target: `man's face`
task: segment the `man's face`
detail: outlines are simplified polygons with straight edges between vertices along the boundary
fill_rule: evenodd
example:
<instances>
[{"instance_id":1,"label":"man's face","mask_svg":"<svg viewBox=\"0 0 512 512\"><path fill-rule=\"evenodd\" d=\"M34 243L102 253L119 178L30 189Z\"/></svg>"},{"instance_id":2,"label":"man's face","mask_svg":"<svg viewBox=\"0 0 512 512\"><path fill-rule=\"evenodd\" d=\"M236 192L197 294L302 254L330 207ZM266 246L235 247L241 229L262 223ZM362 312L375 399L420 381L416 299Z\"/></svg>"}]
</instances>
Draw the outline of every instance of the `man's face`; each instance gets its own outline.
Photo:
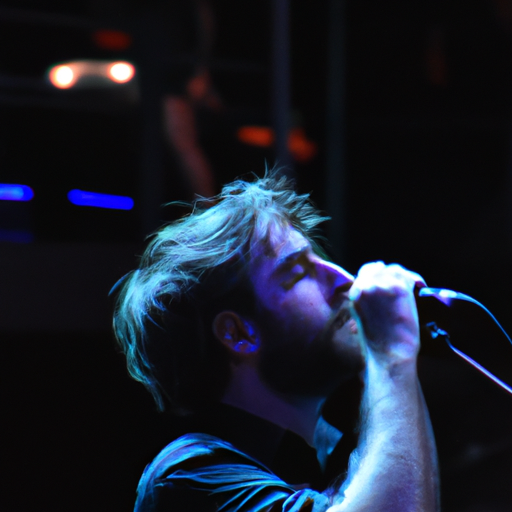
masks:
<instances>
[{"instance_id":1,"label":"man's face","mask_svg":"<svg viewBox=\"0 0 512 512\"><path fill-rule=\"evenodd\" d=\"M254 288L258 307L257 322L262 341L260 367L261 375L272 388L283 393L299 395L326 395L344 380L353 376L365 366L355 320L351 318L348 305L347 293L353 281L353 277L341 268L322 259L314 253L310 244L298 231L288 227L272 232L270 247L256 247L253 253L250 278Z\"/></svg>"}]
</instances>

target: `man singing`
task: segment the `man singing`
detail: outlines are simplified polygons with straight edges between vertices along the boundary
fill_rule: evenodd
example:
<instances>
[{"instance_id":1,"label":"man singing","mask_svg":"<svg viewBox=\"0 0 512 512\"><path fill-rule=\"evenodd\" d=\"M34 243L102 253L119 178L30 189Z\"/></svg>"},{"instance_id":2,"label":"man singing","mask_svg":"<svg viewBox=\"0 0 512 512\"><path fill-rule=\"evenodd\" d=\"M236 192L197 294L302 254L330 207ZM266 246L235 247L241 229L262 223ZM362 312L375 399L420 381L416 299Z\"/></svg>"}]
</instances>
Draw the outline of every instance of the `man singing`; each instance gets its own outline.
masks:
<instances>
[{"instance_id":1,"label":"man singing","mask_svg":"<svg viewBox=\"0 0 512 512\"><path fill-rule=\"evenodd\" d=\"M167 406L186 419L187 433L170 443L147 467L141 479L135 508L136 512L309 511L433 512L439 510L436 452L428 413L417 376L416 361L419 348L419 328L414 289L425 285L421 277L397 265L386 265L380 262L364 265L355 278L338 266L325 260L314 236L318 225L325 220L311 205L307 196L296 194L285 179L272 172L255 182L237 181L225 186L215 201L197 201L190 215L160 229L152 238L137 269L127 276L120 291L114 318L115 333L125 353L130 374L148 388L160 409ZM323 418L325 402L341 384L359 376L363 384L360 407L357 446L350 456L348 468L333 466L337 449L350 432L341 432ZM342 400L334 405L342 416L347 406Z\"/></svg>"}]
</instances>

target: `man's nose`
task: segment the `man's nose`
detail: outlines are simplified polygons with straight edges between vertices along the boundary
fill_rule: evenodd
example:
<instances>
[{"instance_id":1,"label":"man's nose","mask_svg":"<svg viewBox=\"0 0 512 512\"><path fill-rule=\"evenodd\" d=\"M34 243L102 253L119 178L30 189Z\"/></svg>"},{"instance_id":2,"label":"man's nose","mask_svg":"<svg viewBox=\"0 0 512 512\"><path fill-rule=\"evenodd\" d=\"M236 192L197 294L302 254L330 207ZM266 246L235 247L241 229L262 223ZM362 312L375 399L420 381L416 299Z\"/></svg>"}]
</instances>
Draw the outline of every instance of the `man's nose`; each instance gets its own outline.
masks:
<instances>
[{"instance_id":1,"label":"man's nose","mask_svg":"<svg viewBox=\"0 0 512 512\"><path fill-rule=\"evenodd\" d=\"M341 267L333 263L323 260L319 264L321 270L320 271L324 273L329 290L329 291L333 296L341 292L348 290L354 281L355 277Z\"/></svg>"}]
</instances>

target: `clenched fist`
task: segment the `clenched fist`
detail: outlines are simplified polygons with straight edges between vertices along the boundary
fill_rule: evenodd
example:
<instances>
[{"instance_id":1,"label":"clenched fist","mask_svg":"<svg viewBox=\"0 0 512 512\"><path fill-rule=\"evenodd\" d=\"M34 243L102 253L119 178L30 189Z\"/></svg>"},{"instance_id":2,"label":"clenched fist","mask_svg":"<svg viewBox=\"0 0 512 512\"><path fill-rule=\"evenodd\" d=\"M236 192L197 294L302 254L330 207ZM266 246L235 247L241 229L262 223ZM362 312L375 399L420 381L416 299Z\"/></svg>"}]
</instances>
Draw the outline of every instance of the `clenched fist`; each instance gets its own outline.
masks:
<instances>
[{"instance_id":1,"label":"clenched fist","mask_svg":"<svg viewBox=\"0 0 512 512\"><path fill-rule=\"evenodd\" d=\"M421 276L396 264L386 265L382 262L373 262L365 265L360 269L349 292L349 298L352 303L352 308L364 337L367 350L381 363L393 364L410 361L414 361L419 350L419 325L414 290L419 287L424 287L425 283Z\"/></svg>"}]
</instances>

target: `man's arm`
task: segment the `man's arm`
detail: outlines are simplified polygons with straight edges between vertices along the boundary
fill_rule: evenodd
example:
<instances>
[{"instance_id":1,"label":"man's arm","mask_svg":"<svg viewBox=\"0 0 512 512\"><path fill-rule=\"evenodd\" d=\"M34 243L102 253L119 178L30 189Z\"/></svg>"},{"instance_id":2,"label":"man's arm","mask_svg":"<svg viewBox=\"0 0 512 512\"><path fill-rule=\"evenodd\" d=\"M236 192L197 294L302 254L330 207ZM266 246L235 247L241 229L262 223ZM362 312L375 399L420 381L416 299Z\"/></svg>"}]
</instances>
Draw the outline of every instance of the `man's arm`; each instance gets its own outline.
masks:
<instances>
[{"instance_id":1,"label":"man's arm","mask_svg":"<svg viewBox=\"0 0 512 512\"><path fill-rule=\"evenodd\" d=\"M355 312L364 335L366 355L365 386L361 409L361 427L359 445L351 458L347 480L338 491L330 512L374 511L378 512L393 511L436 512L439 508L437 461L434 440L428 413L417 377L416 360L419 348L419 326L414 294L415 286L423 283L420 277L396 265L386 266L381 263L372 263L362 268L350 292Z\"/></svg>"}]
</instances>

